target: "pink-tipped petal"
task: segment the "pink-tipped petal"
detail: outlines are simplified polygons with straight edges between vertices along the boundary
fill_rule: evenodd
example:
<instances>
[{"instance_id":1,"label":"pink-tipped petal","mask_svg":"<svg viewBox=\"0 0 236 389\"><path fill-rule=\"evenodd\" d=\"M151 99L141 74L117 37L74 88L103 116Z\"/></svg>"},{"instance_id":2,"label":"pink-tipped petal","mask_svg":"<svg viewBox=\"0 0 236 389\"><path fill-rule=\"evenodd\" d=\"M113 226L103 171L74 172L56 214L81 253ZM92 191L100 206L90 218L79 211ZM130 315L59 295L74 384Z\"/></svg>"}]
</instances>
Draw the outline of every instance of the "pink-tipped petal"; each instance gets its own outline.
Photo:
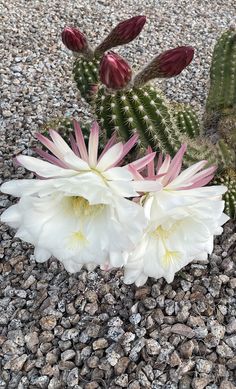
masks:
<instances>
[{"instance_id":1,"label":"pink-tipped petal","mask_svg":"<svg viewBox=\"0 0 236 389\"><path fill-rule=\"evenodd\" d=\"M132 163L133 166L139 171L141 171L155 158L156 152L153 152L133 162ZM125 165L128 166L130 165Z\"/></svg>"},{"instance_id":2,"label":"pink-tipped petal","mask_svg":"<svg viewBox=\"0 0 236 389\"><path fill-rule=\"evenodd\" d=\"M66 169L57 166L45 161L43 161L37 158L29 156L23 155L18 155L17 158L18 162L28 170L29 170L35 173L41 177L47 178L62 177L69 177L73 176L77 174L74 170Z\"/></svg>"},{"instance_id":3,"label":"pink-tipped petal","mask_svg":"<svg viewBox=\"0 0 236 389\"><path fill-rule=\"evenodd\" d=\"M192 181L191 181L196 173L198 172L206 165L207 161L205 160L203 160L191 166L182 172L181 172L179 176L174 179L169 185L172 188L184 187L187 184L192 184Z\"/></svg>"},{"instance_id":4,"label":"pink-tipped petal","mask_svg":"<svg viewBox=\"0 0 236 389\"><path fill-rule=\"evenodd\" d=\"M161 166L158 170L158 174L160 174L167 173L169 169L171 160L171 157L168 155L167 154Z\"/></svg>"},{"instance_id":5,"label":"pink-tipped petal","mask_svg":"<svg viewBox=\"0 0 236 389\"><path fill-rule=\"evenodd\" d=\"M132 164L132 162L129 166L128 164L128 169L132 175L135 180L144 180L143 176L142 176Z\"/></svg>"},{"instance_id":6,"label":"pink-tipped petal","mask_svg":"<svg viewBox=\"0 0 236 389\"><path fill-rule=\"evenodd\" d=\"M89 158L88 159L88 154L84 139L84 137L81 128L79 124L75 119L73 122L74 126L76 139L77 145L78 146L81 157L84 161L88 162Z\"/></svg>"},{"instance_id":7,"label":"pink-tipped petal","mask_svg":"<svg viewBox=\"0 0 236 389\"><path fill-rule=\"evenodd\" d=\"M98 162L110 147L111 148L114 144L118 143L117 142L117 136L115 132L113 134L105 146L103 150L98 159Z\"/></svg>"},{"instance_id":8,"label":"pink-tipped petal","mask_svg":"<svg viewBox=\"0 0 236 389\"><path fill-rule=\"evenodd\" d=\"M172 160L170 164L170 166L166 175L163 181L163 185L165 186L174 179L178 176L181 170L183 158L184 153L186 152L187 146L186 144L183 144Z\"/></svg>"},{"instance_id":9,"label":"pink-tipped petal","mask_svg":"<svg viewBox=\"0 0 236 389\"><path fill-rule=\"evenodd\" d=\"M158 159L156 167L156 171L157 175L159 173L159 169L161 168L163 161L163 155L164 154L160 153L159 152Z\"/></svg>"},{"instance_id":10,"label":"pink-tipped petal","mask_svg":"<svg viewBox=\"0 0 236 389\"><path fill-rule=\"evenodd\" d=\"M80 157L80 155L77 144L76 143L74 136L71 134L70 133L69 138L71 146L72 149L75 154L79 157Z\"/></svg>"},{"instance_id":11,"label":"pink-tipped petal","mask_svg":"<svg viewBox=\"0 0 236 389\"><path fill-rule=\"evenodd\" d=\"M138 134L134 134L124 145L123 153L123 157L128 154L128 153L133 147L137 142L139 138L139 135Z\"/></svg>"},{"instance_id":12,"label":"pink-tipped petal","mask_svg":"<svg viewBox=\"0 0 236 389\"><path fill-rule=\"evenodd\" d=\"M53 142L43 135L39 133L36 133L36 138L50 151L58 158L61 159L63 158L63 154L56 146Z\"/></svg>"},{"instance_id":13,"label":"pink-tipped petal","mask_svg":"<svg viewBox=\"0 0 236 389\"><path fill-rule=\"evenodd\" d=\"M124 158L135 144L136 144L137 141L139 136L135 134L135 135L132 136L123 146L123 152L120 158L116 163L116 166L117 164L122 165L123 160Z\"/></svg>"},{"instance_id":14,"label":"pink-tipped petal","mask_svg":"<svg viewBox=\"0 0 236 389\"><path fill-rule=\"evenodd\" d=\"M101 171L104 171L112 167L115 167L117 163L117 161L119 161L123 153L123 144L120 142L119 142L107 150L105 154L100 159L97 165L97 169Z\"/></svg>"},{"instance_id":15,"label":"pink-tipped petal","mask_svg":"<svg viewBox=\"0 0 236 389\"><path fill-rule=\"evenodd\" d=\"M63 155L69 152L71 152L71 150L67 143L64 140L59 134L58 132L52 129L50 129L49 132L50 135L52 140L57 148L57 149L61 151Z\"/></svg>"},{"instance_id":16,"label":"pink-tipped petal","mask_svg":"<svg viewBox=\"0 0 236 389\"><path fill-rule=\"evenodd\" d=\"M209 175L196 181L191 185L187 187L186 186L180 189L193 189L202 187L206 185L214 178L214 174L210 174L212 175Z\"/></svg>"},{"instance_id":17,"label":"pink-tipped petal","mask_svg":"<svg viewBox=\"0 0 236 389\"><path fill-rule=\"evenodd\" d=\"M45 160L53 164L66 169L68 168L68 166L60 160L52 155L51 155L48 153L39 148L35 148L34 151L41 157Z\"/></svg>"},{"instance_id":18,"label":"pink-tipped petal","mask_svg":"<svg viewBox=\"0 0 236 389\"><path fill-rule=\"evenodd\" d=\"M148 177L150 178L155 176L154 160L153 160L147 165L147 169ZM147 151L147 155L152 153L152 148L149 146L148 145Z\"/></svg>"},{"instance_id":19,"label":"pink-tipped petal","mask_svg":"<svg viewBox=\"0 0 236 389\"><path fill-rule=\"evenodd\" d=\"M94 122L91 129L89 140L88 149L89 159L89 163L91 167L95 167L97 164L98 147L99 137L99 127L97 122Z\"/></svg>"}]
</instances>

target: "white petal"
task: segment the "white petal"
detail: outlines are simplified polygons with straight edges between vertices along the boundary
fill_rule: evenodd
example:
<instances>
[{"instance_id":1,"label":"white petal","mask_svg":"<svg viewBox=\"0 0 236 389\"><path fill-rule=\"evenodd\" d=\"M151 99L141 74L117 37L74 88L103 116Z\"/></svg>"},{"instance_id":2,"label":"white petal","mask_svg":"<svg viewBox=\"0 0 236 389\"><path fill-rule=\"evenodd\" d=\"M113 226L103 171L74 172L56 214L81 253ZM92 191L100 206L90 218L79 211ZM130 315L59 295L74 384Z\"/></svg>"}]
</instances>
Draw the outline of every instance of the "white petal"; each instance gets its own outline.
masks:
<instances>
[{"instance_id":1,"label":"white petal","mask_svg":"<svg viewBox=\"0 0 236 389\"><path fill-rule=\"evenodd\" d=\"M51 257L51 253L47 250L38 246L36 248L35 246L34 252L34 256L36 261L39 262L44 262L46 261Z\"/></svg>"},{"instance_id":2,"label":"white petal","mask_svg":"<svg viewBox=\"0 0 236 389\"><path fill-rule=\"evenodd\" d=\"M127 181L131 181L132 179L132 174L126 169L122 167L116 167L106 170L102 175L108 180L112 180Z\"/></svg>"},{"instance_id":3,"label":"white petal","mask_svg":"<svg viewBox=\"0 0 236 389\"><path fill-rule=\"evenodd\" d=\"M107 150L106 152L99 161L96 167L96 169L102 172L114 166L115 166L116 162L119 160L122 155L123 151L123 144L120 142L119 142Z\"/></svg>"},{"instance_id":4,"label":"white petal","mask_svg":"<svg viewBox=\"0 0 236 389\"><path fill-rule=\"evenodd\" d=\"M48 178L53 177L68 177L77 174L77 172L73 170L68 169L64 169L57 166L33 157L23 155L19 155L17 159L21 165L22 165L27 169L37 174L42 177Z\"/></svg>"}]
</instances>

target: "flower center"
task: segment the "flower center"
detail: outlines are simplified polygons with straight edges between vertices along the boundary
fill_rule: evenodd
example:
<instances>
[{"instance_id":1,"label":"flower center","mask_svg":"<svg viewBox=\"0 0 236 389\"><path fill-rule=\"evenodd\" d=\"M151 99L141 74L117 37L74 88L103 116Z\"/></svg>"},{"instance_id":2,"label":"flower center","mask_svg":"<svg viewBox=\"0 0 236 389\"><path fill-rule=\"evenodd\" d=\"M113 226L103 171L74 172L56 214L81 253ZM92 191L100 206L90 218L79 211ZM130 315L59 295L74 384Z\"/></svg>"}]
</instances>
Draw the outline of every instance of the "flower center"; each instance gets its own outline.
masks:
<instances>
[{"instance_id":1,"label":"flower center","mask_svg":"<svg viewBox=\"0 0 236 389\"><path fill-rule=\"evenodd\" d=\"M88 242L84 234L80 231L76 231L72 233L69 239L69 247L74 248L78 246L78 245L83 246L85 246Z\"/></svg>"},{"instance_id":2,"label":"flower center","mask_svg":"<svg viewBox=\"0 0 236 389\"><path fill-rule=\"evenodd\" d=\"M165 230L162 226L157 227L153 232L154 237L159 238L162 242L163 246L165 250L165 254L163 255L161 260L163 267L167 268L172 264L173 264L180 259L180 254L178 251L174 251L168 250L166 242L166 240L170 238L171 233L173 233L176 229L179 224L177 221L169 230Z\"/></svg>"},{"instance_id":3,"label":"flower center","mask_svg":"<svg viewBox=\"0 0 236 389\"><path fill-rule=\"evenodd\" d=\"M73 197L68 197L67 203L68 211L81 218L85 218L95 216L102 212L105 207L105 205L104 204L100 204L90 205L89 201L86 199L82 197L78 196L71 196Z\"/></svg>"}]
</instances>

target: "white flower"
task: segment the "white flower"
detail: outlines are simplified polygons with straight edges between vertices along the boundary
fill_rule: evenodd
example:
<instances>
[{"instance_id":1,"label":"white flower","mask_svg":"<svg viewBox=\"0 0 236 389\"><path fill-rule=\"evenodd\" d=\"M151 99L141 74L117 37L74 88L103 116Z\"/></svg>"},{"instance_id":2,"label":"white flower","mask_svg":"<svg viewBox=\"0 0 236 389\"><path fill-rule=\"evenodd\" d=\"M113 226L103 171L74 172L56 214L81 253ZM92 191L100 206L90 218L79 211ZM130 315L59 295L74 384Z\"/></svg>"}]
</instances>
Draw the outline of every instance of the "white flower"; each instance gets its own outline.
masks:
<instances>
[{"instance_id":1,"label":"white flower","mask_svg":"<svg viewBox=\"0 0 236 389\"><path fill-rule=\"evenodd\" d=\"M148 164L148 178L162 183L163 187L161 191L147 193L140 199L149 222L144 235L138 246L129 254L125 270L124 282L129 284L135 282L137 286L143 285L149 277L159 278L164 277L168 283L172 282L176 272L193 260L207 259L208 254L212 253L214 236L222 233L222 226L229 218L223 213L224 203L221 198L227 189L223 186L201 187L212 179L215 167L208 168L200 172L207 161L199 162L180 173L183 155L186 149L184 144L172 161L168 155L163 162L159 159L155 175L153 161ZM136 186L141 188L144 178L131 166L131 170L138 181Z\"/></svg>"},{"instance_id":2,"label":"white flower","mask_svg":"<svg viewBox=\"0 0 236 389\"><path fill-rule=\"evenodd\" d=\"M99 265L110 267L122 266L124 262L123 252L134 248L141 237L146 224L146 220L142 207L124 197L138 196L132 185L132 175L127 168L117 166L124 157L137 141L137 135L133 136L126 144L115 143L115 136L111 139L98 159L98 146L99 130L96 122L92 127L87 150L81 130L77 122L75 122L75 131L76 139L71 139L72 150L56 131L50 130L51 141L39 133L38 138L55 156L38 149L38 154L47 161L23 155L17 157L18 162L27 169L35 173L43 179L13 180L2 185L1 190L5 193L20 197L20 201L5 211L0 219L17 229L16 236L35 246L34 254L37 261L45 261L53 255L61 261L69 272L77 272L84 264L88 267ZM141 168L154 158L154 153L133 163L136 168ZM160 183L156 183L156 188L161 188Z\"/></svg>"}]
</instances>

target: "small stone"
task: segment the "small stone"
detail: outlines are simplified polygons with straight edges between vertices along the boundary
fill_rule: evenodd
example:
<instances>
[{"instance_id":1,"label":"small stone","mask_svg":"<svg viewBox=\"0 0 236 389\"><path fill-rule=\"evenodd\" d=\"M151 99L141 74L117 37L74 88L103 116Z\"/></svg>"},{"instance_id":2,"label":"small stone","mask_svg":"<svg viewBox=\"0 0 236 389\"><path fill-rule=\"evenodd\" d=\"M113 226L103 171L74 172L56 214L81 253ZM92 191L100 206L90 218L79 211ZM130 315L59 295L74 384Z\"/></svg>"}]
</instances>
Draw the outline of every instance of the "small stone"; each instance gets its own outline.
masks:
<instances>
[{"instance_id":1,"label":"small stone","mask_svg":"<svg viewBox=\"0 0 236 389\"><path fill-rule=\"evenodd\" d=\"M61 337L61 338L63 341L74 339L79 335L79 333L78 329L74 328L69 329L65 330Z\"/></svg>"},{"instance_id":2,"label":"small stone","mask_svg":"<svg viewBox=\"0 0 236 389\"><path fill-rule=\"evenodd\" d=\"M236 333L236 318L231 318L230 322L227 324L226 328L226 332L229 334Z\"/></svg>"},{"instance_id":3,"label":"small stone","mask_svg":"<svg viewBox=\"0 0 236 389\"><path fill-rule=\"evenodd\" d=\"M96 356L90 356L92 357L88 358L87 363L88 367L93 369L97 367L99 362L99 358Z\"/></svg>"},{"instance_id":4,"label":"small stone","mask_svg":"<svg viewBox=\"0 0 236 389\"><path fill-rule=\"evenodd\" d=\"M25 335L25 339L26 345L29 350L33 351L35 346L39 343L38 333L34 331L35 332L31 332Z\"/></svg>"},{"instance_id":5,"label":"small stone","mask_svg":"<svg viewBox=\"0 0 236 389\"><path fill-rule=\"evenodd\" d=\"M42 328L42 329L47 330L51 330L56 326L57 322L56 318L54 316L50 315L46 316L45 316L40 319L40 324Z\"/></svg>"},{"instance_id":6,"label":"small stone","mask_svg":"<svg viewBox=\"0 0 236 389\"><path fill-rule=\"evenodd\" d=\"M114 367L115 374L118 375L125 373L126 370L130 362L129 358L127 357L123 357L121 358L120 358L118 362Z\"/></svg>"},{"instance_id":7,"label":"small stone","mask_svg":"<svg viewBox=\"0 0 236 389\"><path fill-rule=\"evenodd\" d=\"M236 386L231 382L227 380L223 380L220 385L219 389L236 389Z\"/></svg>"},{"instance_id":8,"label":"small stone","mask_svg":"<svg viewBox=\"0 0 236 389\"><path fill-rule=\"evenodd\" d=\"M32 377L31 379L31 383L37 387L40 388L44 389L48 388L49 379L50 378L45 375L45 376L36 377Z\"/></svg>"},{"instance_id":9,"label":"small stone","mask_svg":"<svg viewBox=\"0 0 236 389\"><path fill-rule=\"evenodd\" d=\"M111 327L108 329L107 336L108 338L114 340L116 342L121 338L122 338L123 335L125 331L124 331L122 327Z\"/></svg>"},{"instance_id":10,"label":"small stone","mask_svg":"<svg viewBox=\"0 0 236 389\"><path fill-rule=\"evenodd\" d=\"M136 380L134 381L133 381L129 384L128 389L141 389L139 382Z\"/></svg>"},{"instance_id":11,"label":"small stone","mask_svg":"<svg viewBox=\"0 0 236 389\"><path fill-rule=\"evenodd\" d=\"M72 388L76 385L78 384L79 376L79 369L76 367L72 369L69 373L67 377L67 383L68 387L72 387Z\"/></svg>"},{"instance_id":12,"label":"small stone","mask_svg":"<svg viewBox=\"0 0 236 389\"><path fill-rule=\"evenodd\" d=\"M20 356L12 359L5 364L4 369L10 369L11 371L18 372L22 370L24 364L28 358L29 357L25 354L24 354Z\"/></svg>"},{"instance_id":13,"label":"small stone","mask_svg":"<svg viewBox=\"0 0 236 389\"><path fill-rule=\"evenodd\" d=\"M232 370L236 369L236 356L232 358L227 361L227 367L231 370Z\"/></svg>"},{"instance_id":14,"label":"small stone","mask_svg":"<svg viewBox=\"0 0 236 389\"><path fill-rule=\"evenodd\" d=\"M85 312L86 312L91 315L94 315L98 310L98 306L97 302L93 302L95 303L87 303L85 307Z\"/></svg>"},{"instance_id":15,"label":"small stone","mask_svg":"<svg viewBox=\"0 0 236 389\"><path fill-rule=\"evenodd\" d=\"M25 342L25 339L23 334L21 330L13 330L8 332L8 339L11 340L16 344L20 346L24 346Z\"/></svg>"},{"instance_id":16,"label":"small stone","mask_svg":"<svg viewBox=\"0 0 236 389\"><path fill-rule=\"evenodd\" d=\"M120 358L120 354L116 353L113 349L112 351L109 351L107 358L108 363L112 366L116 366ZM109 348L108 350L105 352L108 352Z\"/></svg>"},{"instance_id":17,"label":"small stone","mask_svg":"<svg viewBox=\"0 0 236 389\"><path fill-rule=\"evenodd\" d=\"M141 317L140 313L135 313L133 314L129 317L129 319L130 323L134 325L136 325L141 321Z\"/></svg>"},{"instance_id":18,"label":"small stone","mask_svg":"<svg viewBox=\"0 0 236 389\"><path fill-rule=\"evenodd\" d=\"M114 380L115 383L123 388L127 388L129 380L128 379L128 374L123 374L121 375Z\"/></svg>"},{"instance_id":19,"label":"small stone","mask_svg":"<svg viewBox=\"0 0 236 389\"><path fill-rule=\"evenodd\" d=\"M50 381L48 387L48 389L61 389L61 380L60 380L55 377L53 377Z\"/></svg>"},{"instance_id":20,"label":"small stone","mask_svg":"<svg viewBox=\"0 0 236 389\"><path fill-rule=\"evenodd\" d=\"M160 345L156 340L152 339L148 339L147 338L145 346L146 345L147 354L148 353L150 355L158 355L160 353L161 347Z\"/></svg>"},{"instance_id":21,"label":"small stone","mask_svg":"<svg viewBox=\"0 0 236 389\"><path fill-rule=\"evenodd\" d=\"M156 306L156 300L154 298L150 297L146 298L143 301L143 305L148 309L154 309Z\"/></svg>"},{"instance_id":22,"label":"small stone","mask_svg":"<svg viewBox=\"0 0 236 389\"><path fill-rule=\"evenodd\" d=\"M182 362L177 352L175 350L171 355L169 361L170 366L172 367L179 366Z\"/></svg>"},{"instance_id":23,"label":"small stone","mask_svg":"<svg viewBox=\"0 0 236 389\"><path fill-rule=\"evenodd\" d=\"M75 355L76 354L74 350L71 349L69 350L64 351L61 355L61 359L62 361L66 361L72 359Z\"/></svg>"},{"instance_id":24,"label":"small stone","mask_svg":"<svg viewBox=\"0 0 236 389\"><path fill-rule=\"evenodd\" d=\"M180 351L180 355L184 358L186 358L186 359L191 357L194 349L194 345L193 341L189 340L191 341L183 342L185 343L181 344L179 351Z\"/></svg>"},{"instance_id":25,"label":"small stone","mask_svg":"<svg viewBox=\"0 0 236 389\"><path fill-rule=\"evenodd\" d=\"M3 117L8 118L12 116L12 112L8 110L2 110L2 113Z\"/></svg>"},{"instance_id":26,"label":"small stone","mask_svg":"<svg viewBox=\"0 0 236 389\"><path fill-rule=\"evenodd\" d=\"M234 353L231 349L226 343L222 342L221 343L221 344L217 346L216 351L220 357L227 358L232 358L234 355Z\"/></svg>"},{"instance_id":27,"label":"small stone","mask_svg":"<svg viewBox=\"0 0 236 389\"><path fill-rule=\"evenodd\" d=\"M209 383L212 381L211 378L205 377L201 378L197 378L193 379L192 384L192 388L195 389L204 389L208 384Z\"/></svg>"},{"instance_id":28,"label":"small stone","mask_svg":"<svg viewBox=\"0 0 236 389\"><path fill-rule=\"evenodd\" d=\"M236 348L236 335L235 335L228 337L225 341L229 347L230 347L235 350Z\"/></svg>"},{"instance_id":29,"label":"small stone","mask_svg":"<svg viewBox=\"0 0 236 389\"><path fill-rule=\"evenodd\" d=\"M205 373L207 374L211 372L213 367L213 363L212 362L205 359L198 359L196 362L196 366L197 370L201 373Z\"/></svg>"},{"instance_id":30,"label":"small stone","mask_svg":"<svg viewBox=\"0 0 236 389\"><path fill-rule=\"evenodd\" d=\"M184 336L188 338L193 338L195 334L193 330L188 326L180 323L176 323L178 324L174 324L171 328L171 332L176 334Z\"/></svg>"},{"instance_id":31,"label":"small stone","mask_svg":"<svg viewBox=\"0 0 236 389\"><path fill-rule=\"evenodd\" d=\"M108 347L108 343L106 339L102 338L101 338L97 339L97 340L93 342L92 347L93 345L93 350L97 350L106 348Z\"/></svg>"},{"instance_id":32,"label":"small stone","mask_svg":"<svg viewBox=\"0 0 236 389\"><path fill-rule=\"evenodd\" d=\"M31 287L30 286L34 284L36 280L34 276L32 275L30 275L24 283L23 286L23 288L27 289Z\"/></svg>"},{"instance_id":33,"label":"small stone","mask_svg":"<svg viewBox=\"0 0 236 389\"><path fill-rule=\"evenodd\" d=\"M211 323L211 332L215 337L219 339L223 339L223 338L225 334L225 328L224 326L219 324L215 324L215 322L213 323Z\"/></svg>"}]
</instances>

